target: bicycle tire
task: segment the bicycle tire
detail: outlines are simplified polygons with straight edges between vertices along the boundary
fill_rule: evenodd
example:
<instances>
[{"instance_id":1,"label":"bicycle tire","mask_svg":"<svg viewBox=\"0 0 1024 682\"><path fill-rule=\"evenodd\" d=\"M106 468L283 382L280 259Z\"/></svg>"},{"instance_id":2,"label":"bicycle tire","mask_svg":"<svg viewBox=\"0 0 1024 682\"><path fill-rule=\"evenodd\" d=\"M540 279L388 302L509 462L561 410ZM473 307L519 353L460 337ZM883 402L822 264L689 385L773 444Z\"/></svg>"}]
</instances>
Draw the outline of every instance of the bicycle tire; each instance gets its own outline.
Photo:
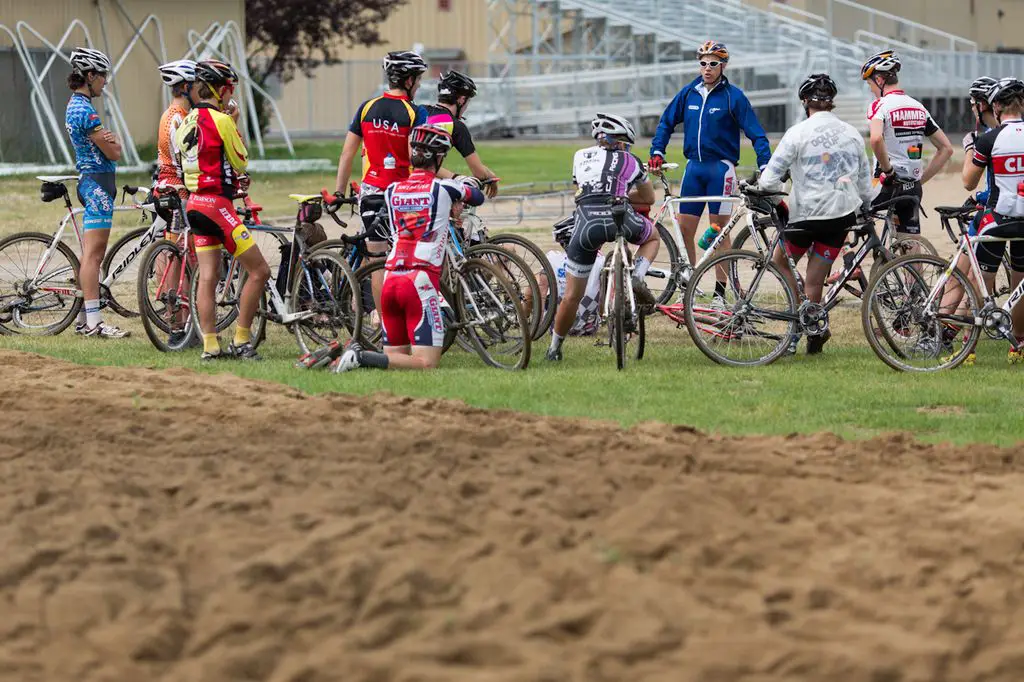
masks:
<instances>
[{"instance_id":1,"label":"bicycle tire","mask_svg":"<svg viewBox=\"0 0 1024 682\"><path fill-rule=\"evenodd\" d=\"M625 365L625 346L626 342L624 325L625 319L625 297L624 293L625 265L622 259L620 249L616 248L613 254L612 274L613 280L613 297L609 328L610 342L615 352L617 369L622 370Z\"/></svg>"},{"instance_id":2,"label":"bicycle tire","mask_svg":"<svg viewBox=\"0 0 1024 682\"><path fill-rule=\"evenodd\" d=\"M511 233L499 233L488 237L484 243L500 246L504 244L515 245L530 253L536 264L530 269L535 278L538 272L543 275L548 283L548 293L541 303L541 313L540 320L534 332L533 340L537 340L548 333L553 323L558 303L558 290L556 284L556 275L546 254L538 245L523 236ZM531 262L527 261L528 267Z\"/></svg>"},{"instance_id":3,"label":"bicycle tire","mask_svg":"<svg viewBox=\"0 0 1024 682\"><path fill-rule=\"evenodd\" d=\"M868 284L873 280L875 275L882 266L891 261L911 254L912 245L916 244L922 247L921 253L934 256L938 256L935 246L927 239L919 235L913 235L900 233L896 235L889 246L887 258L874 260L868 274Z\"/></svg>"},{"instance_id":4,"label":"bicycle tire","mask_svg":"<svg viewBox=\"0 0 1024 682\"><path fill-rule=\"evenodd\" d=\"M731 249L709 259L695 271L684 298L684 318L691 338L704 355L718 364L737 367L765 366L772 363L786 353L793 335L797 334L796 305L797 297L779 268L768 258L757 252ZM743 262L754 268L755 277L758 269L764 271L757 280L760 285L765 273L771 275L784 295L784 309L776 312L777 321L786 323L787 328L772 335L766 335L756 330L750 334L752 323L748 323L742 311L738 315L735 310L704 305L698 300L701 278L721 264L730 274L726 294L733 295L740 290L745 304L749 304L757 290L744 291L740 279L741 274L748 271L746 267L739 267ZM748 361L740 361L724 355L711 346L701 325L709 326L709 336L724 336L730 343L734 335L741 343L746 336L772 340L770 336L776 336L772 350ZM780 319L792 315L792 320Z\"/></svg>"},{"instance_id":5,"label":"bicycle tire","mask_svg":"<svg viewBox=\"0 0 1024 682\"><path fill-rule=\"evenodd\" d=\"M635 357L638 361L643 359L645 354L646 340L646 326L645 321L646 315L640 313L637 320L636 345L637 347Z\"/></svg>"},{"instance_id":6,"label":"bicycle tire","mask_svg":"<svg viewBox=\"0 0 1024 682\"><path fill-rule=\"evenodd\" d=\"M506 277L519 293L519 304L524 310L530 324L531 338L535 338L541 326L542 316L542 304L539 285L528 264L521 256L505 248L487 242L470 247L464 251L466 258L479 258L488 261L504 272ZM526 301L531 302L528 307Z\"/></svg>"},{"instance_id":7,"label":"bicycle tire","mask_svg":"<svg viewBox=\"0 0 1024 682\"><path fill-rule=\"evenodd\" d=\"M191 290L193 268L187 261L187 254L183 254L174 241L160 240L149 246L140 258L139 272L136 278L137 300L140 316L146 335L155 348L162 352L177 352L185 349L194 335ZM163 310L152 304L154 300L150 290L150 273L155 273L160 268L159 259L166 255L167 261L163 266L163 274L156 290L163 303ZM184 267L184 280L179 277L176 281L167 281L167 273L175 263ZM183 333L178 343L171 343L169 338L175 331ZM183 312L187 315L181 323L174 322ZM177 282L182 282L186 292L181 292Z\"/></svg>"},{"instance_id":8,"label":"bicycle tire","mask_svg":"<svg viewBox=\"0 0 1024 682\"><path fill-rule=\"evenodd\" d=\"M680 256L679 246L675 242L671 233L660 221L656 226L661 243L659 254L664 250L667 254L668 272L664 288L658 293L658 285L652 286L652 278L660 284L663 278L652 274L652 270L658 274L666 269L662 266L657 265L664 260L659 257L653 262L645 278L645 282L654 296L658 305L668 304L681 285L682 271L685 265Z\"/></svg>"},{"instance_id":9,"label":"bicycle tire","mask_svg":"<svg viewBox=\"0 0 1024 682\"><path fill-rule=\"evenodd\" d=\"M239 296L247 276L246 272L237 263L232 269L233 258L224 251L225 258L221 265L220 279L217 290L216 323L215 330L218 334L226 329L237 319L238 311ZM197 301L198 282L200 269L197 265L192 274L192 282L190 286L190 301ZM195 330L197 334L201 334L198 318L198 308L197 306ZM266 296L265 291L261 302L263 313L266 311ZM229 274L231 278L230 288L224 288L229 286L225 281Z\"/></svg>"},{"instance_id":10,"label":"bicycle tire","mask_svg":"<svg viewBox=\"0 0 1024 682\"><path fill-rule=\"evenodd\" d=\"M42 336L57 335L71 325L78 315L84 303L78 283L78 276L80 264L78 258L67 244L58 241L55 251L47 265L51 265L58 252L67 263L58 263L56 269L49 270L41 282L45 285L48 281L56 291L46 292L38 296L38 290L33 292L29 301L51 297L56 309L60 311L60 317L50 324L35 327L17 322L25 317L23 313L28 309L24 302L16 303L18 299L25 299L24 294L18 290L22 282L30 280L39 264L39 259L30 262L25 258L15 257L12 252L22 243L39 242L41 250L39 258L53 242L53 236L34 232L22 232L0 239L0 256L6 250L11 252L10 258L16 258L17 262L25 265L26 272L19 273L19 277L9 282L0 279L0 332L7 335ZM0 266L0 278L11 272L10 268Z\"/></svg>"},{"instance_id":11,"label":"bicycle tire","mask_svg":"<svg viewBox=\"0 0 1024 682\"><path fill-rule=\"evenodd\" d=\"M360 291L364 292L361 299L361 313L362 317L358 339L360 344L363 348L383 352L382 328L379 316L376 325L371 318L374 311L374 303L369 290L370 278L374 272L384 268L386 264L384 260L377 260L363 265L355 271L354 276ZM454 298L442 281L439 291L446 304L441 306L443 316L446 320L444 341L442 347L442 353L446 353L455 342L458 332L458 316L454 306Z\"/></svg>"},{"instance_id":12,"label":"bicycle tire","mask_svg":"<svg viewBox=\"0 0 1024 682\"><path fill-rule=\"evenodd\" d=\"M455 292L456 306L469 339L480 358L490 366L511 371L525 369L529 364L532 336L530 324L522 305L518 303L519 292L498 267L485 260L470 257L462 266L456 276L458 286ZM512 364L505 364L496 359L490 349L497 345L484 342L496 337L502 339L506 336L506 329L512 331L511 341L507 351L516 359ZM481 317L481 311L487 311L489 318L496 316L506 323L507 327L495 330L495 324L489 319L483 334L472 321ZM505 301L498 299L499 294L503 296Z\"/></svg>"},{"instance_id":13,"label":"bicycle tire","mask_svg":"<svg viewBox=\"0 0 1024 682\"><path fill-rule=\"evenodd\" d=\"M292 329L301 353L308 353L332 341L342 341L339 333L343 328L351 339L358 339L361 331L362 319L361 302L354 273L342 257L330 250L307 253L295 269L286 306L287 313L299 312L299 306L311 300L318 305L314 317L292 323ZM323 274L323 267L331 267L331 280L328 284L320 277L319 286L315 278ZM328 299L321 293L325 284L329 286ZM326 329L329 333L323 334L316 331Z\"/></svg>"},{"instance_id":14,"label":"bicycle tire","mask_svg":"<svg viewBox=\"0 0 1024 682\"><path fill-rule=\"evenodd\" d=\"M139 248L139 253L126 270L118 274L113 283L101 294L101 306L108 307L120 316L127 318L140 317L141 311L125 305L127 301L134 299L134 303L138 304L137 283L133 291L129 282L137 282L141 256L148 247L158 241L159 237L154 235L152 241L144 241L150 232L150 227L140 227L130 231L119 239L113 246L108 248L101 265L100 282L106 279L113 265L120 265L131 251ZM135 270L131 270L134 264ZM119 286L119 282L125 283ZM130 293L135 293L134 297Z\"/></svg>"},{"instance_id":15,"label":"bicycle tire","mask_svg":"<svg viewBox=\"0 0 1024 682\"><path fill-rule=\"evenodd\" d=\"M879 341L874 317L881 307L893 307L875 299L880 296L891 296L888 292L879 291L892 277L897 284L904 275L921 284L923 291L930 293L934 287L926 283L922 270L930 265L943 273L949 265L949 261L929 254L914 253L891 261L878 271L870 282L861 307L862 327L869 345L879 359L892 369L900 371L929 372L955 368L966 360L975 349L981 334L981 326L971 324L959 350L943 355L944 347L937 343L935 349L922 351L924 355L933 355L937 363L932 367L919 367L911 365L906 350L897 349L889 338L884 338L885 345ZM981 297L973 283L959 269L953 268L948 275L964 290L964 296L971 298L969 305L972 317L977 318ZM914 326L935 325L942 334L941 323L931 322L919 303L912 300L907 310L909 321L905 323L912 332ZM959 336L964 327L960 327L954 337ZM918 347L923 342L919 338Z\"/></svg>"}]
</instances>

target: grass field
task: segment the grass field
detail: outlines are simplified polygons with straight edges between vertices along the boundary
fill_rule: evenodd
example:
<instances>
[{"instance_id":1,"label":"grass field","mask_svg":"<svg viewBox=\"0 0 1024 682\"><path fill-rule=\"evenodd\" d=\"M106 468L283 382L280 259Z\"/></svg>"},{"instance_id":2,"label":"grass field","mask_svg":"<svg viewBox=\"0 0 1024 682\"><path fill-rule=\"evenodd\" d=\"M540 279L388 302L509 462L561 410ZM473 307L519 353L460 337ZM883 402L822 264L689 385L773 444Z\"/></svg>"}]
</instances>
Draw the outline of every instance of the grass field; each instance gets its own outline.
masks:
<instances>
[{"instance_id":1,"label":"grass field","mask_svg":"<svg viewBox=\"0 0 1024 682\"><path fill-rule=\"evenodd\" d=\"M81 363L159 367L189 367L206 372L230 371L247 377L283 383L311 392L336 391L358 393L386 391L404 395L457 398L482 407L525 410L544 414L612 419L627 424L650 420L690 425L720 433L785 433L830 430L847 437L862 438L889 431L909 431L924 439L1011 444L1024 437L1024 401L1020 369L1006 365L1004 344L983 341L976 366L933 376L900 375L889 370L866 347L854 309L842 308L832 318L836 337L822 356L787 358L767 368L738 370L715 366L694 348L684 330L676 330L666 322L654 325L647 359L616 373L610 349L593 347L593 339L570 339L564 364L551 366L542 359L546 340L534 344L534 358L527 373L508 374L484 367L476 357L455 350L444 359L441 371L428 374L362 371L340 376L299 371L291 367L297 352L293 339L280 328L271 328L262 363L201 365L197 353L162 355L151 348L138 324L128 324L136 333L131 340L106 343L82 339L68 333L52 338L0 337L0 347L32 351ZM511 144L481 143L481 155L509 184L532 181L548 182L565 180L576 143ZM61 211L56 204L39 204L35 179L7 179L0 199L0 234L27 229L51 231ZM267 207L267 215L285 216L292 210L287 192L308 192L333 185L333 172L256 177L252 195ZM120 225L133 225L135 218L118 217ZM143 180L125 177L118 184Z\"/></svg>"}]
</instances>

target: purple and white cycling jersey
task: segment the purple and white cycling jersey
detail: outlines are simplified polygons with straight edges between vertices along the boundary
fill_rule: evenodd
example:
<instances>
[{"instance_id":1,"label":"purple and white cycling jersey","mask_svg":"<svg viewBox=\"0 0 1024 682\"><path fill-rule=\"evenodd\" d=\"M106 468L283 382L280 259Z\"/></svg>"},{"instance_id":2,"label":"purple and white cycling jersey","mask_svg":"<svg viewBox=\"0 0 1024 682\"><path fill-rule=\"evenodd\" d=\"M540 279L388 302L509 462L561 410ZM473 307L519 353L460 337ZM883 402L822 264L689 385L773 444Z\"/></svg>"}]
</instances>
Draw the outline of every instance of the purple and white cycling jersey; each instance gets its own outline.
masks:
<instances>
[{"instance_id":1,"label":"purple and white cycling jersey","mask_svg":"<svg viewBox=\"0 0 1024 682\"><path fill-rule=\"evenodd\" d=\"M573 167L573 180L578 188L576 195L576 202L593 197L606 197L625 196L631 188L646 181L648 176L641 161L630 152L603 148L599 145L577 150L574 156Z\"/></svg>"}]
</instances>

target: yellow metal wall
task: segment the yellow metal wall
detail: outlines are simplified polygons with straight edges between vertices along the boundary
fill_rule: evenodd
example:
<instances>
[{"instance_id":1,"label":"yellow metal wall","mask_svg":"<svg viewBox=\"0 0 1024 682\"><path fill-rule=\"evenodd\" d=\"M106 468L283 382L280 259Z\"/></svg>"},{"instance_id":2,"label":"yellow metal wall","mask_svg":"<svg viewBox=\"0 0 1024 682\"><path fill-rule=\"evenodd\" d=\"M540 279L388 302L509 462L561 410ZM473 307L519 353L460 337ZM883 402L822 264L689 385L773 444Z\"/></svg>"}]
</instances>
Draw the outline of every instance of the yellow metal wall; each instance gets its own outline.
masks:
<instances>
[{"instance_id":1,"label":"yellow metal wall","mask_svg":"<svg viewBox=\"0 0 1024 682\"><path fill-rule=\"evenodd\" d=\"M109 47L104 43L97 7L94 0L0 0L0 23L14 31L16 23L24 21L54 44L60 39L72 20L79 19L87 26L94 48L105 51L115 63L135 33L113 0L100 0L105 22ZM151 13L160 18L168 60L182 57L188 48L187 31L192 28L201 33L213 22L235 21L244 33L244 0L121 0L121 4L137 26ZM157 124L162 111L161 82L156 70L157 62L139 41L117 75L121 106L136 144L155 143ZM142 33L159 55L156 30L151 25ZM72 47L85 44L84 34L77 28L66 45ZM30 48L43 46L35 39L27 36L26 43ZM0 34L0 46L9 47L9 38Z\"/></svg>"}]
</instances>

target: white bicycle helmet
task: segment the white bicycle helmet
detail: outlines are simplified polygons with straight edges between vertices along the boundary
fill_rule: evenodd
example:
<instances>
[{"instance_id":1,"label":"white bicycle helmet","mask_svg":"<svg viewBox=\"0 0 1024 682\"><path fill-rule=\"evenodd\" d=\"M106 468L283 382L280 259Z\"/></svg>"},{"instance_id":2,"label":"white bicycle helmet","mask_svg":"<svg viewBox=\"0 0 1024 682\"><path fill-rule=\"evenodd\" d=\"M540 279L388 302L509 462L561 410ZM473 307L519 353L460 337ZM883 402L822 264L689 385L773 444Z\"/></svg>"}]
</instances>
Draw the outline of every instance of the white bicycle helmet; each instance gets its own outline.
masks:
<instances>
[{"instance_id":1,"label":"white bicycle helmet","mask_svg":"<svg viewBox=\"0 0 1024 682\"><path fill-rule=\"evenodd\" d=\"M628 119L614 114L603 113L599 112L593 120L591 124L592 130L592 135L595 139L599 139L602 135L606 135L621 139L631 145L635 143L636 135L634 128Z\"/></svg>"},{"instance_id":2,"label":"white bicycle helmet","mask_svg":"<svg viewBox=\"0 0 1024 682\"><path fill-rule=\"evenodd\" d=\"M70 61L73 69L81 73L92 71L104 73L108 73L111 69L111 64L109 59L103 52L90 48L75 48L70 55Z\"/></svg>"},{"instance_id":3,"label":"white bicycle helmet","mask_svg":"<svg viewBox=\"0 0 1024 682\"><path fill-rule=\"evenodd\" d=\"M998 81L990 77L985 76L977 78L973 81L970 87L969 92L970 97L979 102L987 102L990 93L993 87L997 85Z\"/></svg>"},{"instance_id":4,"label":"white bicycle helmet","mask_svg":"<svg viewBox=\"0 0 1024 682\"><path fill-rule=\"evenodd\" d=\"M863 65L861 71L861 76L862 80L867 80L877 73L895 72L899 72L901 68L901 61L894 50L885 50L870 57Z\"/></svg>"},{"instance_id":5,"label":"white bicycle helmet","mask_svg":"<svg viewBox=\"0 0 1024 682\"><path fill-rule=\"evenodd\" d=\"M196 78L195 73L195 68L196 64L193 60L182 59L163 64L158 67L160 73L164 84L168 86L173 86L185 82L194 82Z\"/></svg>"}]
</instances>

